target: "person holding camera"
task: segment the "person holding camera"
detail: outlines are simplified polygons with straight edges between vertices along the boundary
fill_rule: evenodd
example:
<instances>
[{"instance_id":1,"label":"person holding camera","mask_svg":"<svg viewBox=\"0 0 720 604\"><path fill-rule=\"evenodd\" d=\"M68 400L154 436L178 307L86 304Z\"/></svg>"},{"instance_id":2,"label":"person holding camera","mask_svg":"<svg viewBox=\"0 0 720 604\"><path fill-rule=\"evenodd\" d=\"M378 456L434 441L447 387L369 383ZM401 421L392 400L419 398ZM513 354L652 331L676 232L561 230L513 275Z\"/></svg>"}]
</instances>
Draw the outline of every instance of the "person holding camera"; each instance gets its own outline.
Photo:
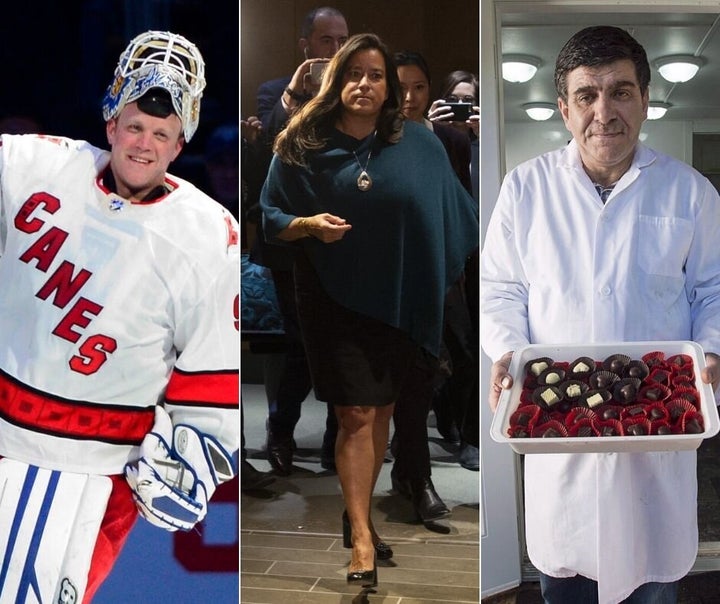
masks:
<instances>
[{"instance_id":1,"label":"person holding camera","mask_svg":"<svg viewBox=\"0 0 720 604\"><path fill-rule=\"evenodd\" d=\"M471 72L464 70L454 70L445 79L440 99L435 100L428 111L428 119L433 122L439 121L448 123L458 130L465 132L477 139L479 132L479 84L476 76Z\"/></svg>"},{"instance_id":2,"label":"person holding camera","mask_svg":"<svg viewBox=\"0 0 720 604\"><path fill-rule=\"evenodd\" d=\"M479 419L477 401L479 390L477 371L470 370L470 366L478 367L479 358L477 312L466 313L467 305L477 308L478 272L474 269L466 271L467 279L461 292L454 292L447 301L457 312L449 312L445 340L448 344L448 353L452 360L453 367L450 376L438 390L433 405L439 431L447 440L460 442L459 462L462 467L474 471L479 470ZM434 100L428 111L428 118L433 124L446 123L469 140L470 148L470 173L471 191L475 200L479 202L479 105L479 86L477 78L473 73L463 70L454 70L445 78L440 99ZM477 267L478 259L473 258L473 266Z\"/></svg>"},{"instance_id":3,"label":"person holding camera","mask_svg":"<svg viewBox=\"0 0 720 604\"><path fill-rule=\"evenodd\" d=\"M429 530L444 530L444 526L435 522L448 516L450 511L437 493L431 478L431 463L427 429L427 420L437 382L441 380L444 372L435 364L416 364L412 369L412 378L406 381L396 402L393 420L395 429L391 444L394 461L391 476L393 489L411 501L417 516ZM402 112L406 119L421 124L436 135L443 145L453 168L463 186L470 192L470 144L468 137L447 125L437 122L430 122L424 115L430 103L430 89L431 81L429 68L422 54L412 51L403 51L393 54L402 92ZM477 371L477 365L472 365L471 370ZM454 283L451 292L459 285ZM441 348L445 351L445 341Z\"/></svg>"},{"instance_id":4,"label":"person holding camera","mask_svg":"<svg viewBox=\"0 0 720 604\"><path fill-rule=\"evenodd\" d=\"M297 318L292 277L294 254L292 249L266 243L261 222L256 225L256 236L250 254L250 262L270 269L284 325L283 352L269 357L265 372L265 387L268 403L267 435L266 448L268 460L275 473L286 477L293 471L294 431L301 415L301 407L311 390L311 382ZM268 81L260 85L257 95L257 116L250 116L247 121L260 120L260 139L247 150L256 156L255 165L262 165L265 173L270 161L272 145L275 137L286 125L290 116L309 100L319 88L320 70L347 40L348 30L346 20L340 11L331 7L320 7L310 11L304 18L298 44L305 58L292 75ZM337 424L332 408L328 406L325 432L323 438L320 461L325 470L335 470L334 453Z\"/></svg>"},{"instance_id":5,"label":"person holding camera","mask_svg":"<svg viewBox=\"0 0 720 604\"><path fill-rule=\"evenodd\" d=\"M441 98L433 102L428 112L428 119L434 123L438 121L444 121L469 136L471 144L471 184L473 197L479 202L479 127L480 123L479 106L479 84L476 75L466 70L457 70L449 73L444 82Z\"/></svg>"},{"instance_id":6,"label":"person holding camera","mask_svg":"<svg viewBox=\"0 0 720 604\"><path fill-rule=\"evenodd\" d=\"M403 102L402 111L407 119L423 124L436 134L443 144L453 167L458 177L465 188L472 192L470 172L471 154L470 142L466 134L450 127L450 123L444 123L440 118L433 121L429 120L426 115L430 101L431 78L429 68L425 59L420 53L409 51L395 52L394 58L403 93ZM444 116L449 115L448 110L440 113Z\"/></svg>"},{"instance_id":7,"label":"person holding camera","mask_svg":"<svg viewBox=\"0 0 720 604\"><path fill-rule=\"evenodd\" d=\"M289 117L301 106L316 94L319 89L323 71L329 61L348 38L348 28L345 18L341 12L333 7L326 6L313 9L304 18L298 43L304 58L292 75L268 81L260 85L257 96L257 111L269 143L286 124Z\"/></svg>"},{"instance_id":8,"label":"person holding camera","mask_svg":"<svg viewBox=\"0 0 720 604\"><path fill-rule=\"evenodd\" d=\"M383 42L375 34L361 34L351 37L328 64L319 94L296 112L274 142L275 153L260 199L266 237L298 248L294 274L298 313L316 397L333 405L339 424L336 449L336 464L345 504L344 543L353 549L347 579L352 584L377 585L376 559L393 555L375 532L371 520L372 495L384 458L394 404L414 364L437 356L441 337L445 290L459 277L468 256L479 247L478 207L456 177L440 141L424 126L402 119L400 85L392 58Z\"/></svg>"}]
</instances>

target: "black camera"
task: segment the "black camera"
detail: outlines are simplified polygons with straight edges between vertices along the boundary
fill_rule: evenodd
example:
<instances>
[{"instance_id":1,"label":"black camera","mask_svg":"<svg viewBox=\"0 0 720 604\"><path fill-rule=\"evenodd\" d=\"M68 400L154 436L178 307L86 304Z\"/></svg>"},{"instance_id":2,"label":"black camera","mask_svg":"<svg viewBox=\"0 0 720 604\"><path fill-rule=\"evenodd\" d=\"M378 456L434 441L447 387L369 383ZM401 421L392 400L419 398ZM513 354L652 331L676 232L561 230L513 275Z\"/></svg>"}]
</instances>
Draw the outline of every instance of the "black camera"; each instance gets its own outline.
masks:
<instances>
[{"instance_id":1,"label":"black camera","mask_svg":"<svg viewBox=\"0 0 720 604\"><path fill-rule=\"evenodd\" d=\"M442 105L452 111L454 115L448 119L448 121L463 122L467 121L472 113L472 104L459 102L455 103L449 103L449 102Z\"/></svg>"}]
</instances>

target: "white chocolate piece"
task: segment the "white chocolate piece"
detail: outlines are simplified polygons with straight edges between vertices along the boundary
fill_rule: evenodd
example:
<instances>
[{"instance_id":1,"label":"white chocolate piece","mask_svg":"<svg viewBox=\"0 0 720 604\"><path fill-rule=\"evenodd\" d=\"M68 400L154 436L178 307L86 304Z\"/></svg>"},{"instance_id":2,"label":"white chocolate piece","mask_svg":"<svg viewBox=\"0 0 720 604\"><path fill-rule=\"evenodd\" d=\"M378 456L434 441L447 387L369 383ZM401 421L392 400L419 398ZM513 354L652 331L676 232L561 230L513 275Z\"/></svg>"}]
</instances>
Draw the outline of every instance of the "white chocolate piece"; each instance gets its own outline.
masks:
<instances>
[{"instance_id":1,"label":"white chocolate piece","mask_svg":"<svg viewBox=\"0 0 720 604\"><path fill-rule=\"evenodd\" d=\"M545 361L541 361L532 364L530 368L532 373L536 376L539 376L544 370L548 368L549 365Z\"/></svg>"},{"instance_id":2,"label":"white chocolate piece","mask_svg":"<svg viewBox=\"0 0 720 604\"><path fill-rule=\"evenodd\" d=\"M588 397L586 401L589 407L593 408L603 403L604 401L603 397L600 393L596 393Z\"/></svg>"},{"instance_id":3,"label":"white chocolate piece","mask_svg":"<svg viewBox=\"0 0 720 604\"><path fill-rule=\"evenodd\" d=\"M582 391L581 387L577 384L572 384L566 388L566 395L569 397L576 397L581 395Z\"/></svg>"},{"instance_id":4,"label":"white chocolate piece","mask_svg":"<svg viewBox=\"0 0 720 604\"><path fill-rule=\"evenodd\" d=\"M546 384L555 384L559 382L560 380L560 375L557 373L552 372L547 375L545 380Z\"/></svg>"},{"instance_id":5,"label":"white chocolate piece","mask_svg":"<svg viewBox=\"0 0 720 604\"><path fill-rule=\"evenodd\" d=\"M550 406L556 403L560 400L558 396L549 388L541 392L541 397L546 404Z\"/></svg>"},{"instance_id":6,"label":"white chocolate piece","mask_svg":"<svg viewBox=\"0 0 720 604\"><path fill-rule=\"evenodd\" d=\"M573 368L573 373L582 373L586 372L590 370L590 368L588 365L581 361L576 364Z\"/></svg>"}]
</instances>

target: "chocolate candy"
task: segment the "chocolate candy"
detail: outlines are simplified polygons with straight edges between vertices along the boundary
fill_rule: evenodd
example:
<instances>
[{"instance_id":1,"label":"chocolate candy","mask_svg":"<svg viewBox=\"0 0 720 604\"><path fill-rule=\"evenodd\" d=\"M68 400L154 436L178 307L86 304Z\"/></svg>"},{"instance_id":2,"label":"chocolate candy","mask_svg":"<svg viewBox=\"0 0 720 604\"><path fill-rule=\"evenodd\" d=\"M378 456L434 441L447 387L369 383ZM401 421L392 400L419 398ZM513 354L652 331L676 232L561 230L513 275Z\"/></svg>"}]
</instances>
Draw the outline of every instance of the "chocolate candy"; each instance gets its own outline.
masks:
<instances>
[{"instance_id":1,"label":"chocolate candy","mask_svg":"<svg viewBox=\"0 0 720 604\"><path fill-rule=\"evenodd\" d=\"M552 366L553 362L552 358L546 357L542 357L534 359L527 362L525 366L526 373L531 375L537 377L545 370Z\"/></svg>"},{"instance_id":2,"label":"chocolate candy","mask_svg":"<svg viewBox=\"0 0 720 604\"><path fill-rule=\"evenodd\" d=\"M626 429L626 431L629 435L636 436L646 435L646 431L640 423L630 424Z\"/></svg>"},{"instance_id":3,"label":"chocolate candy","mask_svg":"<svg viewBox=\"0 0 720 604\"><path fill-rule=\"evenodd\" d=\"M701 434L704 430L697 419L693 418L685 423L685 433L690 434Z\"/></svg>"},{"instance_id":4,"label":"chocolate candy","mask_svg":"<svg viewBox=\"0 0 720 604\"><path fill-rule=\"evenodd\" d=\"M603 411L601 416L603 420L619 419L620 417L618 410L611 407L608 407Z\"/></svg>"},{"instance_id":5,"label":"chocolate candy","mask_svg":"<svg viewBox=\"0 0 720 604\"><path fill-rule=\"evenodd\" d=\"M569 369L570 376L574 379L579 379L595 371L596 367L595 361L589 357L583 356L575 360L570 364Z\"/></svg>"},{"instance_id":6,"label":"chocolate candy","mask_svg":"<svg viewBox=\"0 0 720 604\"><path fill-rule=\"evenodd\" d=\"M623 371L623 369L631 360L629 356L622 354L615 354L611 355L603 361L603 368L616 374L621 375Z\"/></svg>"},{"instance_id":7,"label":"chocolate candy","mask_svg":"<svg viewBox=\"0 0 720 604\"><path fill-rule=\"evenodd\" d=\"M557 386L562 382L565 376L565 372L563 369L551 367L543 371L537 378L538 384L543 385Z\"/></svg>"},{"instance_id":8,"label":"chocolate candy","mask_svg":"<svg viewBox=\"0 0 720 604\"><path fill-rule=\"evenodd\" d=\"M615 383L613 387L613 395L616 401L624 405L629 404L635 401L638 395L641 382L637 379L633 378L625 378Z\"/></svg>"},{"instance_id":9,"label":"chocolate candy","mask_svg":"<svg viewBox=\"0 0 720 604\"><path fill-rule=\"evenodd\" d=\"M608 371L601 371L593 373L589 376L588 381L590 388L597 389L606 389L619 380L619 376L615 373Z\"/></svg>"},{"instance_id":10,"label":"chocolate candy","mask_svg":"<svg viewBox=\"0 0 720 604\"><path fill-rule=\"evenodd\" d=\"M660 408L654 407L650 409L649 415L650 419L654 420L659 419L663 419L666 415Z\"/></svg>"},{"instance_id":11,"label":"chocolate candy","mask_svg":"<svg viewBox=\"0 0 720 604\"><path fill-rule=\"evenodd\" d=\"M549 410L559 403L564 399L564 395L560 389L554 386L539 386L533 391L532 398L533 402L539 405L543 408Z\"/></svg>"},{"instance_id":12,"label":"chocolate candy","mask_svg":"<svg viewBox=\"0 0 720 604\"><path fill-rule=\"evenodd\" d=\"M595 361L587 356L576 358L573 362L555 361L549 357L534 358L525 364L519 408L512 415L507 432L511 437L552 438L571 436L586 438L594 436L642 436L652 434L701 434L704 430L700 394L695 388L692 358L688 355L677 355L668 363L660 351L643 355L642 359L633 359L621 353L608 356L604 361Z\"/></svg>"}]
</instances>

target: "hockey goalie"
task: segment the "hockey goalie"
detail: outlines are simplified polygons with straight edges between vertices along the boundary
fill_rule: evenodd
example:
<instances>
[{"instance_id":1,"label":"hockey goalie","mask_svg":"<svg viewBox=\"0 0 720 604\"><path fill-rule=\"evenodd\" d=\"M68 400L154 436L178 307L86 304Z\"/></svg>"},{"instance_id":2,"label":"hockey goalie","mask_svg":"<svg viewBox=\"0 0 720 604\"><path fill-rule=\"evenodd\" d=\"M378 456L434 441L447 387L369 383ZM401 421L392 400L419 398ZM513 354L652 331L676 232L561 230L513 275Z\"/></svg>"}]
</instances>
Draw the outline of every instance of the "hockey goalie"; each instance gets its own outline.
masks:
<instances>
[{"instance_id":1,"label":"hockey goalie","mask_svg":"<svg viewBox=\"0 0 720 604\"><path fill-rule=\"evenodd\" d=\"M102 104L110 152L78 140L46 135L3 135L0 139L0 387L0 604L88 603L110 570L138 516L167 531L190 531L205 518L215 487L235 476L239 443L238 224L228 211L190 183L166 171L196 131L205 81L203 59L195 44L171 32L149 31L134 38L122 54Z\"/></svg>"}]
</instances>

